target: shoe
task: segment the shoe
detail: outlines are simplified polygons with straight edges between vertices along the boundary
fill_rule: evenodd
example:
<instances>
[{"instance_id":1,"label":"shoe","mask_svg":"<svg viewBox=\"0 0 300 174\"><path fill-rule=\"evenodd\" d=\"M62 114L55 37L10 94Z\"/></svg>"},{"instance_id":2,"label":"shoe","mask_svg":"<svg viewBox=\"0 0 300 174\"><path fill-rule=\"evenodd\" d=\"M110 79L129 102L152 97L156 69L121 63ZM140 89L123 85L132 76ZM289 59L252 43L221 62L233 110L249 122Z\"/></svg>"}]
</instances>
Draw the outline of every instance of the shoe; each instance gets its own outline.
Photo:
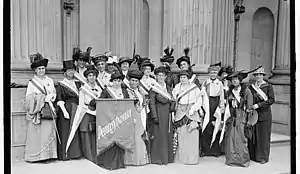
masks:
<instances>
[{"instance_id":1,"label":"shoe","mask_svg":"<svg viewBox=\"0 0 300 174\"><path fill-rule=\"evenodd\" d=\"M259 162L262 164L268 163L266 162L268 161L263 160Z\"/></svg>"}]
</instances>

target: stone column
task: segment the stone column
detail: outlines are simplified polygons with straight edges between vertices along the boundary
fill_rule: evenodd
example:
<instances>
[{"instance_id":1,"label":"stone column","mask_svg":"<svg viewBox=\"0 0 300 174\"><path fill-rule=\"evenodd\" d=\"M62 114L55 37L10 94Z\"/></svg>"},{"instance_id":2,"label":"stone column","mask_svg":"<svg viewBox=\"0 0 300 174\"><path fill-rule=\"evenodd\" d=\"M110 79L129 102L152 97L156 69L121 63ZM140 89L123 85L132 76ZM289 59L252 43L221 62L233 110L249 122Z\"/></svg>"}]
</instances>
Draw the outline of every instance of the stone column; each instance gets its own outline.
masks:
<instances>
[{"instance_id":1,"label":"stone column","mask_svg":"<svg viewBox=\"0 0 300 174\"><path fill-rule=\"evenodd\" d=\"M13 71L19 71L30 70L30 64L29 55L39 52L45 57L49 59L49 63L48 68L53 70L60 69L62 58L62 44L61 39L62 35L61 28L61 5L60 1L46 1L24 0L20 1L16 0L11 0L11 67Z\"/></svg>"},{"instance_id":2,"label":"stone column","mask_svg":"<svg viewBox=\"0 0 300 174\"><path fill-rule=\"evenodd\" d=\"M283 84L287 85L290 84L290 80L289 76L290 74L290 8L289 6L290 0L279 0L279 13L278 20L277 41L276 51L275 62L275 67L273 71L272 72L274 76L271 78L271 82L275 84Z\"/></svg>"},{"instance_id":3,"label":"stone column","mask_svg":"<svg viewBox=\"0 0 300 174\"><path fill-rule=\"evenodd\" d=\"M213 0L213 12L212 43L212 52L211 63L213 63L221 61L223 66L224 65L231 65L233 64L232 60L233 56L233 45L234 39L233 41L234 31L234 13L233 15L234 7L232 1L233 0Z\"/></svg>"}]
</instances>

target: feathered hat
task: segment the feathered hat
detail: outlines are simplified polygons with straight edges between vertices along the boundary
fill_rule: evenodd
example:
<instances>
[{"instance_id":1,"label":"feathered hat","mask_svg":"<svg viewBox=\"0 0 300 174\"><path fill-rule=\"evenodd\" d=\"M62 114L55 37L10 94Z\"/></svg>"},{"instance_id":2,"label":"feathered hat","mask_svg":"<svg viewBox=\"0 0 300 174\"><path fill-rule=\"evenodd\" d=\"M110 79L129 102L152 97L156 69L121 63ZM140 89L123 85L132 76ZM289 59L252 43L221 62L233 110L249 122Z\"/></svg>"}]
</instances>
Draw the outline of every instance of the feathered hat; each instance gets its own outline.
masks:
<instances>
[{"instance_id":1,"label":"feathered hat","mask_svg":"<svg viewBox=\"0 0 300 174\"><path fill-rule=\"evenodd\" d=\"M106 62L108 61L108 57L107 56L102 54L98 54L98 55L93 56L92 60L95 65L99 62L101 61Z\"/></svg>"},{"instance_id":2,"label":"feathered hat","mask_svg":"<svg viewBox=\"0 0 300 174\"><path fill-rule=\"evenodd\" d=\"M129 71L128 74L129 78L134 78L139 80L142 79L143 75L143 73L141 71L137 70L131 70L133 71Z\"/></svg>"},{"instance_id":3,"label":"feathered hat","mask_svg":"<svg viewBox=\"0 0 300 174\"><path fill-rule=\"evenodd\" d=\"M164 50L165 55L161 58L160 59L161 62L167 62L171 64L171 62L172 64L174 60L174 56L172 55L174 50L172 47L170 51L170 48L168 47L165 49Z\"/></svg>"},{"instance_id":4,"label":"feathered hat","mask_svg":"<svg viewBox=\"0 0 300 174\"><path fill-rule=\"evenodd\" d=\"M233 67L229 65L230 66L225 66L221 67L220 72L219 70L218 76L221 76L223 72L227 73L227 76L232 74L233 72Z\"/></svg>"},{"instance_id":5,"label":"feathered hat","mask_svg":"<svg viewBox=\"0 0 300 174\"><path fill-rule=\"evenodd\" d=\"M155 68L154 73L156 75L159 73L163 73L167 75L169 71L168 70L166 67L163 66L159 66L161 67Z\"/></svg>"},{"instance_id":6,"label":"feathered hat","mask_svg":"<svg viewBox=\"0 0 300 174\"><path fill-rule=\"evenodd\" d=\"M225 77L226 79L231 81L233 79L231 78L237 77L238 77L238 78L240 82L248 76L248 74L249 74L255 71L260 68L262 67L260 66L258 67L253 70L247 72L244 70L237 71L226 77Z\"/></svg>"},{"instance_id":7,"label":"feathered hat","mask_svg":"<svg viewBox=\"0 0 300 174\"><path fill-rule=\"evenodd\" d=\"M88 74L92 73L96 75L97 77L99 73L99 72L95 67L94 65L88 65L86 70L85 70L83 75L87 78Z\"/></svg>"},{"instance_id":8,"label":"feathered hat","mask_svg":"<svg viewBox=\"0 0 300 174\"><path fill-rule=\"evenodd\" d=\"M48 63L48 59L44 58L40 53L38 53L28 56L30 57L30 61L31 65L30 64L31 69L34 69L40 66L44 66L47 67Z\"/></svg>"},{"instance_id":9,"label":"feathered hat","mask_svg":"<svg viewBox=\"0 0 300 174\"><path fill-rule=\"evenodd\" d=\"M187 47L187 48L184 49L184 55L181 57L177 59L176 63L179 68L180 68L180 65L182 61L186 61L190 66L191 61L190 63L190 56L189 58L188 54L190 50L191 49Z\"/></svg>"},{"instance_id":10,"label":"feathered hat","mask_svg":"<svg viewBox=\"0 0 300 174\"><path fill-rule=\"evenodd\" d=\"M66 71L68 69L76 69L76 67L73 60L66 60L68 61L63 61L63 67L62 71Z\"/></svg>"}]
</instances>

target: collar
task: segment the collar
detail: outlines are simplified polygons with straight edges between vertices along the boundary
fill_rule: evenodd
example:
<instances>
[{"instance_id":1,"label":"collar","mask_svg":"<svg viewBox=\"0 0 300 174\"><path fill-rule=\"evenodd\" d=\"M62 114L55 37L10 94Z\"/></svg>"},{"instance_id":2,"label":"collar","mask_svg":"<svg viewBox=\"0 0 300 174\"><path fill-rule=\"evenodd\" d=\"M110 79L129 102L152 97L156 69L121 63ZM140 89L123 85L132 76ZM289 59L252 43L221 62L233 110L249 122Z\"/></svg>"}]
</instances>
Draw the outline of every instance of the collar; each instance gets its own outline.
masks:
<instances>
[{"instance_id":1,"label":"collar","mask_svg":"<svg viewBox=\"0 0 300 174\"><path fill-rule=\"evenodd\" d=\"M237 90L235 89L233 89L233 92L235 92L239 94L241 90L241 86L239 86Z\"/></svg>"},{"instance_id":2,"label":"collar","mask_svg":"<svg viewBox=\"0 0 300 174\"><path fill-rule=\"evenodd\" d=\"M128 71L129 70L125 71L122 70L123 75L125 75L126 76L128 72Z\"/></svg>"},{"instance_id":3,"label":"collar","mask_svg":"<svg viewBox=\"0 0 300 174\"><path fill-rule=\"evenodd\" d=\"M35 78L41 81L48 79L48 76L46 74L43 79L40 78L36 75L34 75L34 79Z\"/></svg>"},{"instance_id":4,"label":"collar","mask_svg":"<svg viewBox=\"0 0 300 174\"><path fill-rule=\"evenodd\" d=\"M207 85L211 83L213 83L218 84L222 82L220 80L216 78L217 79L213 80L209 78L206 83L207 83Z\"/></svg>"},{"instance_id":5,"label":"collar","mask_svg":"<svg viewBox=\"0 0 300 174\"><path fill-rule=\"evenodd\" d=\"M258 84L258 82L255 82L255 86L259 87L264 84L265 84L267 83L263 80L262 82Z\"/></svg>"}]
</instances>

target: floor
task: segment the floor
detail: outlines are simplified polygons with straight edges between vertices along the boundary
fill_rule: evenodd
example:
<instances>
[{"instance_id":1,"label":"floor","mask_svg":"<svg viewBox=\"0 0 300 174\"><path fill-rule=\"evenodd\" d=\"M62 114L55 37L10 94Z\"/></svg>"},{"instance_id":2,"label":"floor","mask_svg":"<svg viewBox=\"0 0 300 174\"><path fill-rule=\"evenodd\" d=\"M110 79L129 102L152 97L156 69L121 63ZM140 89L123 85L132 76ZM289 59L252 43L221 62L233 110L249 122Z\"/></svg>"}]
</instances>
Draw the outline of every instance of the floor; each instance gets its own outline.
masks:
<instances>
[{"instance_id":1,"label":"floor","mask_svg":"<svg viewBox=\"0 0 300 174\"><path fill-rule=\"evenodd\" d=\"M126 169L122 169L113 171L108 171L99 167L96 165L84 159L79 160L65 161L63 162L59 161L55 161L51 163L45 164L41 163L37 164L33 164L22 161L14 162L12 164L12 174L39 174L43 171L42 173L47 174L80 174L84 173L91 174L103 174L107 173L116 174L154 174L167 173L178 174L183 173L190 174L209 173L216 174L220 173L222 174L226 173L235 174L281 174L290 172L290 145L277 145L275 146L271 146L271 151L269 163L263 165L252 161L249 167L245 168L237 167L232 167L225 165L225 158L224 156L217 158L212 157L208 157L200 158L198 165L193 165L171 164L165 166L153 165L148 165L137 167L127 167ZM276 134L272 134L272 141L280 141L289 140L289 137L287 136Z\"/></svg>"}]
</instances>

